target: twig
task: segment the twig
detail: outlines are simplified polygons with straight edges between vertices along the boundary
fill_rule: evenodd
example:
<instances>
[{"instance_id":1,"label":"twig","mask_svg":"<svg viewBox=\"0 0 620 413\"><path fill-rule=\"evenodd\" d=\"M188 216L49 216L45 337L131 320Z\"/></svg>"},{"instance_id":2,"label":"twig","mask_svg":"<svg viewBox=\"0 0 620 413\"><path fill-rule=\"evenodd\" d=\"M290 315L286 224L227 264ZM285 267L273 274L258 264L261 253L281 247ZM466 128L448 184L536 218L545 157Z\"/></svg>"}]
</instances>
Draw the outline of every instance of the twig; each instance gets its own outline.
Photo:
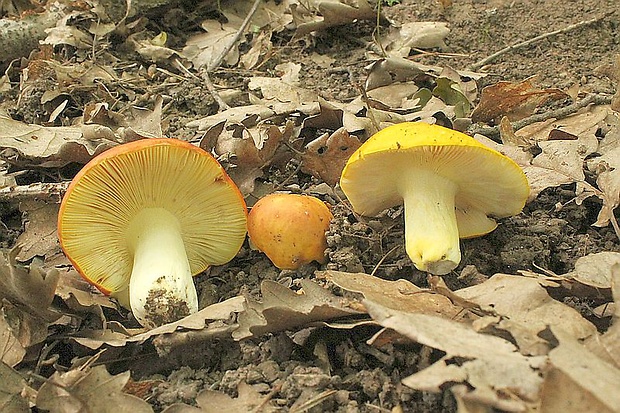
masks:
<instances>
[{"instance_id":1,"label":"twig","mask_svg":"<svg viewBox=\"0 0 620 413\"><path fill-rule=\"evenodd\" d=\"M211 80L207 70L201 70L201 74L204 84L211 95L218 105L220 111L223 111L230 108L230 107L223 99L217 91L214 85Z\"/></svg>"},{"instance_id":2,"label":"twig","mask_svg":"<svg viewBox=\"0 0 620 413\"><path fill-rule=\"evenodd\" d=\"M589 20L585 20L551 32L545 33L530 39L508 46L489 56L473 64L469 68L470 70L475 71L494 60L500 56L514 50L528 46L534 43L552 36L564 33L598 22L613 13L607 13Z\"/></svg>"},{"instance_id":3,"label":"twig","mask_svg":"<svg viewBox=\"0 0 620 413\"><path fill-rule=\"evenodd\" d=\"M221 64L226 56L235 45L249 24L253 16L257 10L262 0L255 0L248 14L237 31L235 35L231 40L216 58L207 66L207 71L210 72L218 68Z\"/></svg>"},{"instance_id":4,"label":"twig","mask_svg":"<svg viewBox=\"0 0 620 413\"><path fill-rule=\"evenodd\" d=\"M540 122L554 118L559 119L566 117L591 104L600 105L609 104L611 101L611 97L597 94L590 94L583 99L561 108L543 113L537 114L531 116L512 123L513 130L516 131L524 127L537 122ZM487 126L472 125L468 130L468 134L481 134L492 139L497 140L500 134L499 129L499 125L491 127Z\"/></svg>"},{"instance_id":5,"label":"twig","mask_svg":"<svg viewBox=\"0 0 620 413\"><path fill-rule=\"evenodd\" d=\"M32 199L55 203L60 203L61 200L69 185L69 182L61 182L59 183L34 183L30 185L13 186L5 187L0 189L0 201L8 202L13 201L34 200Z\"/></svg>"}]
</instances>

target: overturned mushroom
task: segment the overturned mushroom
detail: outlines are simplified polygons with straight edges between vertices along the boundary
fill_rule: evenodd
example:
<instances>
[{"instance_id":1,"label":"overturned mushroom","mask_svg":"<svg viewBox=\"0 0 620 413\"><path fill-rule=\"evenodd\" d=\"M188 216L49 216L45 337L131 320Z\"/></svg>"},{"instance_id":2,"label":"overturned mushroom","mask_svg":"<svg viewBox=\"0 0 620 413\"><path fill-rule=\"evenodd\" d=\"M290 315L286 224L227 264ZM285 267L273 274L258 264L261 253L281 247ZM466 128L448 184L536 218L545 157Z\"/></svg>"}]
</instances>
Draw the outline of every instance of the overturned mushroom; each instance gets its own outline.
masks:
<instances>
[{"instance_id":1,"label":"overturned mushroom","mask_svg":"<svg viewBox=\"0 0 620 413\"><path fill-rule=\"evenodd\" d=\"M405 122L385 128L371 137L351 156L342 173L340 184L355 211L362 215L375 215L388 208L403 203L405 214L405 244L407 253L419 270L437 274L445 274L456 268L461 259L459 239L479 236L493 231L497 225L493 217L500 218L518 214L523 208L529 192L528 181L519 166L509 158L464 134L444 127L418 122Z\"/></svg>"},{"instance_id":2,"label":"overturned mushroom","mask_svg":"<svg viewBox=\"0 0 620 413\"><path fill-rule=\"evenodd\" d=\"M246 234L247 212L242 195L218 163L210 154L191 144L175 139L144 139L115 147L94 158L75 176L62 201L58 219L58 235L63 250L80 274L104 293L118 298L122 305L132 310L135 317L144 327L152 327L174 321L198 310L198 299L192 276L201 272L211 265L224 264L233 258L240 249Z\"/></svg>"}]
</instances>

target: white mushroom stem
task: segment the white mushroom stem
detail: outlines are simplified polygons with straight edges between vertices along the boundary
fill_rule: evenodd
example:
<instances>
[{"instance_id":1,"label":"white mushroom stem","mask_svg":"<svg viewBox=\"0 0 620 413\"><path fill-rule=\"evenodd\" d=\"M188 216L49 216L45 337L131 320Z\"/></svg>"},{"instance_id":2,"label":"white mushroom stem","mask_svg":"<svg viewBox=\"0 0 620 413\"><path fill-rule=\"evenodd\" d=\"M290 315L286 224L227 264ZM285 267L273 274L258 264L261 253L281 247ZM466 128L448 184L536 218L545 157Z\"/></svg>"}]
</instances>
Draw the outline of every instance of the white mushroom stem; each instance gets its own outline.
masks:
<instances>
[{"instance_id":1,"label":"white mushroom stem","mask_svg":"<svg viewBox=\"0 0 620 413\"><path fill-rule=\"evenodd\" d=\"M135 317L144 326L150 328L173 321L196 312L198 308L198 300L178 220L169 212L162 208L149 208L140 212L130 223L127 234L130 244L133 248L134 260L129 289L130 306Z\"/></svg>"},{"instance_id":2,"label":"white mushroom stem","mask_svg":"<svg viewBox=\"0 0 620 413\"><path fill-rule=\"evenodd\" d=\"M455 211L455 196L458 186L450 180L427 170L415 168L402 175L399 187L404 202L405 216L405 244L407 253L419 270L440 275L446 274L456 268L461 259L459 240L459 234Z\"/></svg>"}]
</instances>

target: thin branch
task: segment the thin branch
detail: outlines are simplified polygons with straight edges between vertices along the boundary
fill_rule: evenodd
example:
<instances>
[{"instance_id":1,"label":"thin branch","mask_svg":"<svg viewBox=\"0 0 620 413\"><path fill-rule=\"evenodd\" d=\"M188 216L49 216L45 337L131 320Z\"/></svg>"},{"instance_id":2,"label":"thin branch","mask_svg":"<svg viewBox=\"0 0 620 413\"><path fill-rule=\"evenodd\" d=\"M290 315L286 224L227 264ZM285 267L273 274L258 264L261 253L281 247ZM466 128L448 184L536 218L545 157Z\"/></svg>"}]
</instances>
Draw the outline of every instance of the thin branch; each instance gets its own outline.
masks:
<instances>
[{"instance_id":1,"label":"thin branch","mask_svg":"<svg viewBox=\"0 0 620 413\"><path fill-rule=\"evenodd\" d=\"M201 70L201 76L204 84L211 95L218 105L220 111L223 111L230 108L230 107L223 99L217 91L215 87L210 78L209 74L207 70Z\"/></svg>"},{"instance_id":2,"label":"thin branch","mask_svg":"<svg viewBox=\"0 0 620 413\"><path fill-rule=\"evenodd\" d=\"M583 99L562 108L534 115L511 123L514 131L520 130L524 127L534 123L541 122L551 119L560 119L566 117L591 104L600 105L609 104L612 97L598 94L590 94ZM481 134L489 138L497 140L500 134L499 129L499 125L491 127L487 126L472 125L467 132L472 135L475 134Z\"/></svg>"},{"instance_id":3,"label":"thin branch","mask_svg":"<svg viewBox=\"0 0 620 413\"><path fill-rule=\"evenodd\" d=\"M253 16L257 10L262 0L255 0L248 14L237 31L235 35L231 40L216 58L207 66L207 71L210 72L218 68L222 63L226 56L235 45L242 35L245 30L249 24Z\"/></svg>"},{"instance_id":4,"label":"thin branch","mask_svg":"<svg viewBox=\"0 0 620 413\"><path fill-rule=\"evenodd\" d=\"M553 36L571 31L597 22L612 14L613 13L607 13L589 20L585 20L551 32L545 33L530 39L508 46L489 56L473 64L469 68L470 70L475 71L479 69L483 66L491 62L500 56L517 49L525 47L537 42Z\"/></svg>"}]
</instances>

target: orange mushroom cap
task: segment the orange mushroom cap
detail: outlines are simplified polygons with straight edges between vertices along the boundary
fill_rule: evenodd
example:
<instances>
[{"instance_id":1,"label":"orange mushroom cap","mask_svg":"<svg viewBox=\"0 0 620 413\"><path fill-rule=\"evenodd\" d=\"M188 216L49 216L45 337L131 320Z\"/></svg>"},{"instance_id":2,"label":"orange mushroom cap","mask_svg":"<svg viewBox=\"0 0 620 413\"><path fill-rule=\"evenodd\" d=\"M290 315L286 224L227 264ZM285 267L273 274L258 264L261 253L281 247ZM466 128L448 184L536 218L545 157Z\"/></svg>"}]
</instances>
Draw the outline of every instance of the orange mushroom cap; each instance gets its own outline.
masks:
<instances>
[{"instance_id":1,"label":"orange mushroom cap","mask_svg":"<svg viewBox=\"0 0 620 413\"><path fill-rule=\"evenodd\" d=\"M296 269L312 261L325 262L325 252L327 245L325 232L329 229L330 222L333 216L325 203L314 197L294 194L280 193L273 193L262 198L251 208L248 218L248 235L254 246L264 253L279 269Z\"/></svg>"},{"instance_id":2,"label":"orange mushroom cap","mask_svg":"<svg viewBox=\"0 0 620 413\"><path fill-rule=\"evenodd\" d=\"M209 266L226 263L236 255L245 239L247 220L247 210L241 193L216 160L207 152L189 143L174 139L144 139L117 146L93 158L73 179L61 203L58 219L58 236L63 250L80 274L104 293L117 297L125 307L131 307L140 322L149 326L175 320L149 320L150 314L136 314L134 295L143 295L156 291L156 282L164 292L169 284L176 284L172 288L187 289L187 297L174 297L168 300L159 293L156 302L140 304L159 305L161 311L170 311L164 307L186 300L187 313L197 311L197 299L191 275L199 274ZM157 280L138 282L136 291L129 288L136 271L151 273ZM161 281L178 271L190 274L184 281L172 280L167 284Z\"/></svg>"}]
</instances>

